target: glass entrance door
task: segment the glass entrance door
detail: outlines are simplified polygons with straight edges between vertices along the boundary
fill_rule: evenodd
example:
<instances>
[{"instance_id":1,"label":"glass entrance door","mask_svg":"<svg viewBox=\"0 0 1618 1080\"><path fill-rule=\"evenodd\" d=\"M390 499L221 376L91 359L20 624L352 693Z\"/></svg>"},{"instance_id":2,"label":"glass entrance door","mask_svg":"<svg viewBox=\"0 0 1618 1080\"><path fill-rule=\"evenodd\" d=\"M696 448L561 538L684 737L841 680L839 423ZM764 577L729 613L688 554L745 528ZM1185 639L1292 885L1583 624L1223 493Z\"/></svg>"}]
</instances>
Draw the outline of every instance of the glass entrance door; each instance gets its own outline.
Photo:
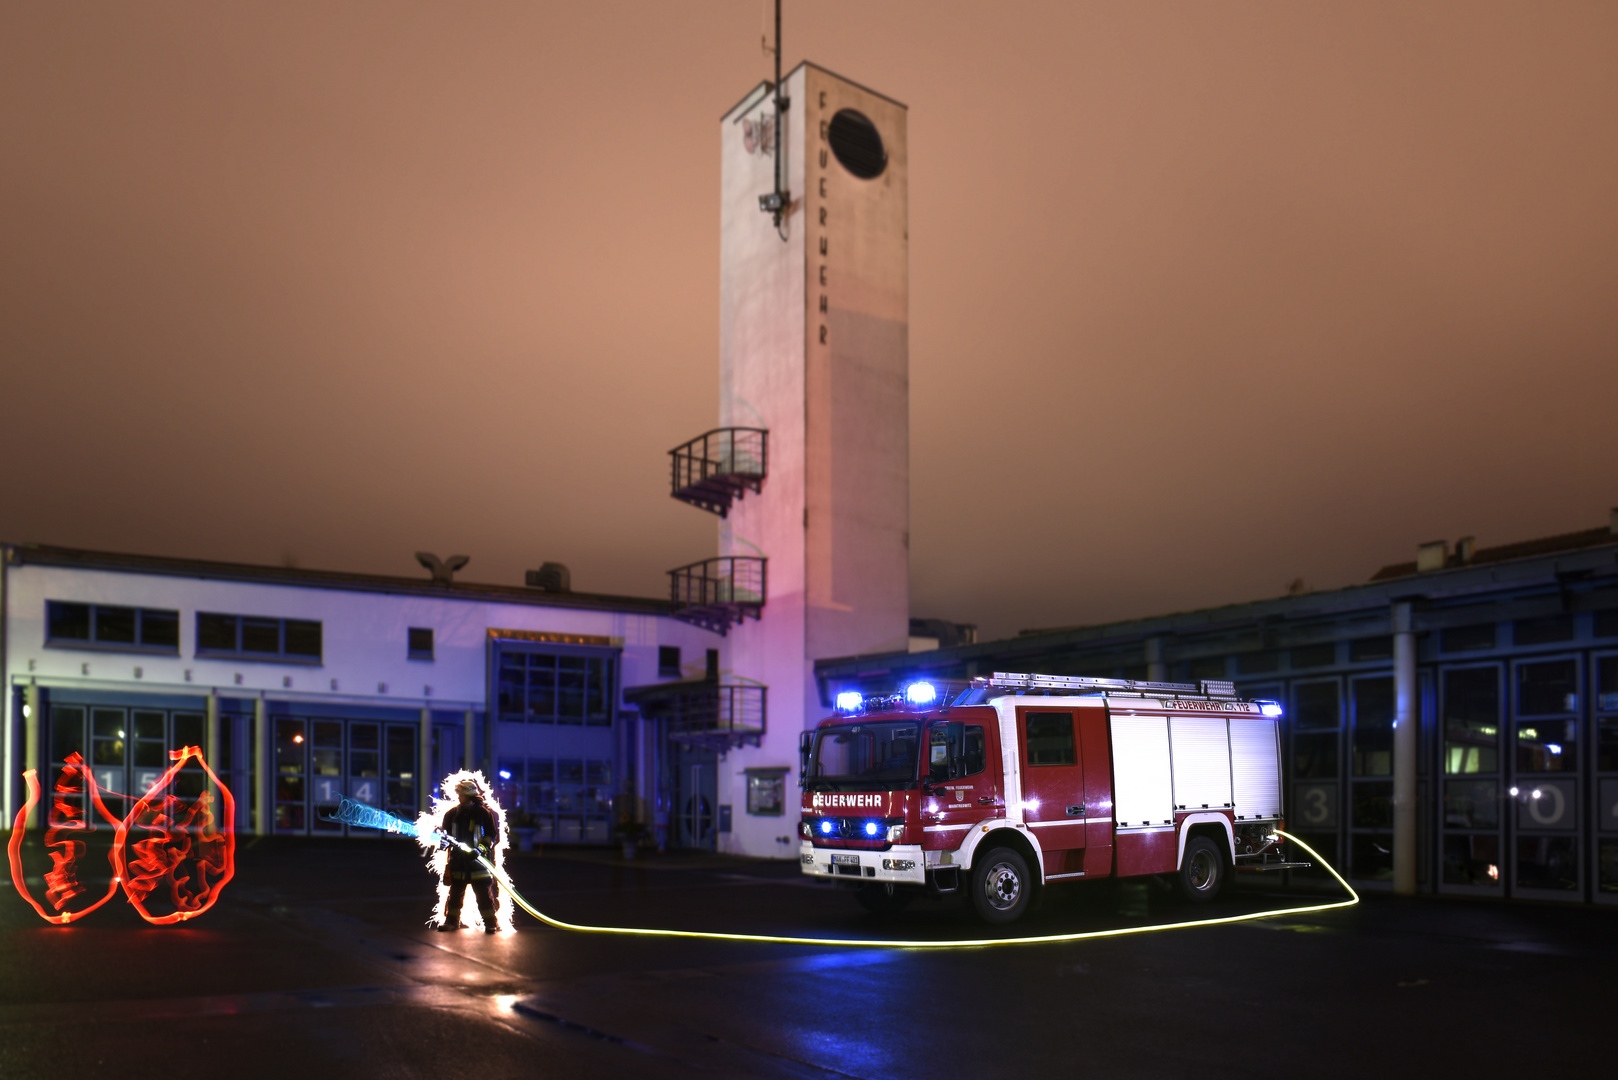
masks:
<instances>
[{"instance_id":1,"label":"glass entrance door","mask_svg":"<svg viewBox=\"0 0 1618 1080\"><path fill-rule=\"evenodd\" d=\"M371 721L349 721L348 729L347 797L368 806L381 808L381 724ZM352 829L350 836L373 837L379 835L375 830Z\"/></svg>"},{"instance_id":2,"label":"glass entrance door","mask_svg":"<svg viewBox=\"0 0 1618 1080\"><path fill-rule=\"evenodd\" d=\"M202 713L148 709L97 706L89 708L91 751L87 758L111 814L126 814L138 799L151 792L172 763L169 750L202 743L204 722ZM202 782L200 771L191 768L178 777L174 794L188 798L201 792ZM82 715L81 707L57 706Z\"/></svg>"},{"instance_id":3,"label":"glass entrance door","mask_svg":"<svg viewBox=\"0 0 1618 1080\"><path fill-rule=\"evenodd\" d=\"M1510 794L1514 805L1512 886L1514 895L1573 900L1581 896L1583 881L1577 831L1581 815L1580 750L1580 659L1568 656L1513 663L1514 745Z\"/></svg>"},{"instance_id":4,"label":"glass entrance door","mask_svg":"<svg viewBox=\"0 0 1618 1080\"><path fill-rule=\"evenodd\" d=\"M418 813L416 791L419 780L416 760L419 740L419 725L412 723L387 723L385 732L386 802L384 809L402 818L414 821Z\"/></svg>"},{"instance_id":5,"label":"glass entrance door","mask_svg":"<svg viewBox=\"0 0 1618 1080\"><path fill-rule=\"evenodd\" d=\"M273 791L275 803L273 817L275 833L303 833L307 831L307 721L300 718L275 717L273 738L275 774Z\"/></svg>"},{"instance_id":6,"label":"glass entrance door","mask_svg":"<svg viewBox=\"0 0 1618 1080\"><path fill-rule=\"evenodd\" d=\"M339 720L317 720L311 722L310 778L312 799L310 825L312 834L344 835L345 826L333 820L343 795L344 723Z\"/></svg>"},{"instance_id":7,"label":"glass entrance door","mask_svg":"<svg viewBox=\"0 0 1618 1080\"><path fill-rule=\"evenodd\" d=\"M1501 894L1504 878L1501 764L1501 670L1498 664L1445 670L1440 679L1442 698L1442 741L1441 890Z\"/></svg>"}]
</instances>

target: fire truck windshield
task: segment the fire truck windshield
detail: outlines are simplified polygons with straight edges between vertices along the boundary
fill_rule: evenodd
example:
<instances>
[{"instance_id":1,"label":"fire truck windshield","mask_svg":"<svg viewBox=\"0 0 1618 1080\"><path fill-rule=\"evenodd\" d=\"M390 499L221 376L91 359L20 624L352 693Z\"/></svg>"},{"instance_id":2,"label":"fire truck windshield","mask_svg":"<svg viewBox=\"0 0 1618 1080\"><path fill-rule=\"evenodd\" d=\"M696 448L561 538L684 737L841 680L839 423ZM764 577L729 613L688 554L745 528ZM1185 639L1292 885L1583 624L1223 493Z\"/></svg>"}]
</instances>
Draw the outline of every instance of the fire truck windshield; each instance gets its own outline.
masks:
<instances>
[{"instance_id":1,"label":"fire truck windshield","mask_svg":"<svg viewBox=\"0 0 1618 1080\"><path fill-rule=\"evenodd\" d=\"M913 721L879 721L859 723L822 729L816 738L807 783L812 786L818 783L832 789L845 786L886 788L916 783L920 725Z\"/></svg>"}]
</instances>

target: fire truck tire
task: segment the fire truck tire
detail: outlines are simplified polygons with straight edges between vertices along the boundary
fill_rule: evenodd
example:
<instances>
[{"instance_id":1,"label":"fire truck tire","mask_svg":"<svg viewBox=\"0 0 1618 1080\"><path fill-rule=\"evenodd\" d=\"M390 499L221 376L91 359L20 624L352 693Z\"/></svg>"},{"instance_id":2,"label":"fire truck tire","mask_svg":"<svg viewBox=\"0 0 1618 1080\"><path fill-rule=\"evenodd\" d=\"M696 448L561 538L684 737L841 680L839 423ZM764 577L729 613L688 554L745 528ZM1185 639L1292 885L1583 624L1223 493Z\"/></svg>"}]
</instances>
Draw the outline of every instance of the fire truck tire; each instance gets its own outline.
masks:
<instances>
[{"instance_id":1,"label":"fire truck tire","mask_svg":"<svg viewBox=\"0 0 1618 1080\"><path fill-rule=\"evenodd\" d=\"M1226 867L1218 847L1204 835L1189 839L1186 844L1178 877L1182 894L1192 903L1202 903L1210 901L1219 893L1226 875Z\"/></svg>"},{"instance_id":2,"label":"fire truck tire","mask_svg":"<svg viewBox=\"0 0 1618 1080\"><path fill-rule=\"evenodd\" d=\"M995 847L985 851L980 851L974 856L967 902L980 918L991 924L1005 924L1015 921L1027 910L1033 890L1033 884L1026 860L1015 850L1009 847Z\"/></svg>"},{"instance_id":3,"label":"fire truck tire","mask_svg":"<svg viewBox=\"0 0 1618 1080\"><path fill-rule=\"evenodd\" d=\"M898 912L907 906L914 898L914 894L910 889L890 883L872 883L859 886L856 891L856 900L865 909L876 914L884 914Z\"/></svg>"}]
</instances>

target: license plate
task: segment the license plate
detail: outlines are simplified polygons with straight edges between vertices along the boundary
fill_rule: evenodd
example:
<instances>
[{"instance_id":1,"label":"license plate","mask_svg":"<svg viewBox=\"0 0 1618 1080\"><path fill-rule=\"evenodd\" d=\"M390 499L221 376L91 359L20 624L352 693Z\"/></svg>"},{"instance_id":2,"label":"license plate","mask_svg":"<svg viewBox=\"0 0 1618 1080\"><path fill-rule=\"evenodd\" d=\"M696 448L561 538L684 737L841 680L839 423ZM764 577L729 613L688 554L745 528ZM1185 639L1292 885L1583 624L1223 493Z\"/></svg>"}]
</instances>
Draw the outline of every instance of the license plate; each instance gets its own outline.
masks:
<instances>
[{"instance_id":1,"label":"license plate","mask_svg":"<svg viewBox=\"0 0 1618 1080\"><path fill-rule=\"evenodd\" d=\"M854 854L832 854L831 858L833 865L849 865L858 866L860 862L859 856Z\"/></svg>"}]
</instances>

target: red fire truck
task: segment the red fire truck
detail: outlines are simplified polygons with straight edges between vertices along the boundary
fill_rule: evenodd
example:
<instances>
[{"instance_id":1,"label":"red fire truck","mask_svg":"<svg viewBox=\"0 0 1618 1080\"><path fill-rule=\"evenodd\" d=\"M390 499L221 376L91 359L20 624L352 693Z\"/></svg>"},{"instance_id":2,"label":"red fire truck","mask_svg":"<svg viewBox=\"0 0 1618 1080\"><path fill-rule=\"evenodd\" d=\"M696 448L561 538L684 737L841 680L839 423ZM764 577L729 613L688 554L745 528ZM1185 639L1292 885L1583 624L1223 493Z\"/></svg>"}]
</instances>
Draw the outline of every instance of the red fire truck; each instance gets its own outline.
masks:
<instances>
[{"instance_id":1,"label":"red fire truck","mask_svg":"<svg viewBox=\"0 0 1618 1080\"><path fill-rule=\"evenodd\" d=\"M1170 874L1193 903L1213 899L1232 870L1264 870L1309 865L1285 861L1281 849L1281 781L1278 703L1240 699L1229 682L1182 684L996 672L942 697L932 683L913 683L902 694L870 699L851 691L838 695L838 714L803 735L800 747L802 805L800 857L804 874L852 885L861 904L874 911L895 911L923 892L964 894L972 910L989 923L1008 923L1023 915L1036 891L1053 882Z\"/></svg>"}]
</instances>

